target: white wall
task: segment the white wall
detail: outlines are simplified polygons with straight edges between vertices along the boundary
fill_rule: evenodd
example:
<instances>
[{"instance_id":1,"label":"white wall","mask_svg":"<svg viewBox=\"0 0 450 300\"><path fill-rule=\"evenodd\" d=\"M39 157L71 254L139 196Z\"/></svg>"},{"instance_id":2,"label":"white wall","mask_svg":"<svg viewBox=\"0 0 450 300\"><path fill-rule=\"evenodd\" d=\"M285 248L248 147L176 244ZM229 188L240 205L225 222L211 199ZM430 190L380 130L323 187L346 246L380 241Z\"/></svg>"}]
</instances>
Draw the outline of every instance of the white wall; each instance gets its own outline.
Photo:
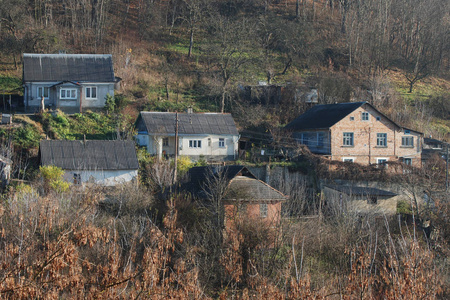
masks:
<instances>
[{"instance_id":1,"label":"white wall","mask_svg":"<svg viewBox=\"0 0 450 300\"><path fill-rule=\"evenodd\" d=\"M64 179L68 182L73 183L74 181L74 173L81 174L81 183L85 183L89 182L96 183L102 185L108 186L112 186L123 183L128 182L132 180L138 176L138 170L128 170L106 171L101 170L97 171L78 171L66 170L64 175Z\"/></svg>"}]
</instances>

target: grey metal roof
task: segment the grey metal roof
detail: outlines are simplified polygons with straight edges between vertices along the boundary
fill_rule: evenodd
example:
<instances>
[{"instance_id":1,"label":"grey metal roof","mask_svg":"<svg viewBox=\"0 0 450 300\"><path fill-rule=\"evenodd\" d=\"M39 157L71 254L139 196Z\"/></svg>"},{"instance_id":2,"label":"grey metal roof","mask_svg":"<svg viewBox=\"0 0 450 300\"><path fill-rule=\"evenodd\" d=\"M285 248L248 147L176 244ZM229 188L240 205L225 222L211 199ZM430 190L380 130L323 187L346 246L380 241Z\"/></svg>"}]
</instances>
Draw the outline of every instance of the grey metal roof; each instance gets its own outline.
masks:
<instances>
[{"instance_id":1,"label":"grey metal roof","mask_svg":"<svg viewBox=\"0 0 450 300\"><path fill-rule=\"evenodd\" d=\"M23 82L69 81L90 82L114 82L115 79L114 74L112 58L111 54L33 54L23 53Z\"/></svg>"},{"instance_id":2,"label":"grey metal roof","mask_svg":"<svg viewBox=\"0 0 450 300\"><path fill-rule=\"evenodd\" d=\"M40 143L40 159L42 165L53 165L66 170L135 170L139 168L134 141L122 141L116 140L112 141L104 140L75 141L61 140L42 140Z\"/></svg>"},{"instance_id":3,"label":"grey metal roof","mask_svg":"<svg viewBox=\"0 0 450 300\"><path fill-rule=\"evenodd\" d=\"M388 191L375 188L368 187L348 186L330 185L326 185L326 187L330 188L348 195L363 196L384 196L389 197L398 196L395 193Z\"/></svg>"},{"instance_id":4,"label":"grey metal roof","mask_svg":"<svg viewBox=\"0 0 450 300\"><path fill-rule=\"evenodd\" d=\"M321 105L317 105L307 111L285 126L285 129L292 130L317 129L324 129L329 128L341 120L346 116L367 102L352 102L350 103L344 103Z\"/></svg>"},{"instance_id":5,"label":"grey metal roof","mask_svg":"<svg viewBox=\"0 0 450 300\"><path fill-rule=\"evenodd\" d=\"M183 189L192 193L200 197L205 197L204 189L207 189L211 187L206 186L207 178L211 176L221 176L220 173L222 173L223 179L227 181L228 187L224 200L235 201L233 200L246 201L283 201L287 199L285 195L279 191L273 188L269 185L257 179L246 167L239 165L229 166L215 167L211 166L205 167L194 167L190 169L188 173L189 181L182 186Z\"/></svg>"},{"instance_id":6,"label":"grey metal roof","mask_svg":"<svg viewBox=\"0 0 450 300\"><path fill-rule=\"evenodd\" d=\"M212 134L233 135L237 135L239 134L231 114L219 113L178 113L178 134ZM170 112L141 112L136 122L137 131L143 131L152 134L165 134L170 135L175 133L176 113Z\"/></svg>"}]
</instances>

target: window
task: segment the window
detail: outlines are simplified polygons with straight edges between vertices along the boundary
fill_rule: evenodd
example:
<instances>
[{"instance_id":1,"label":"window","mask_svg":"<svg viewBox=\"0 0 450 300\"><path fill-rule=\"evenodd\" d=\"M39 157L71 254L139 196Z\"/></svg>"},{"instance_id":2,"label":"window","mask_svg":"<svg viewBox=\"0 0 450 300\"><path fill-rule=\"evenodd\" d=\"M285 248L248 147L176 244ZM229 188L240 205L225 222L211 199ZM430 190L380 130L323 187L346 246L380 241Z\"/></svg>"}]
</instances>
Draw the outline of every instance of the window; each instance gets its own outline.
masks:
<instances>
[{"instance_id":1,"label":"window","mask_svg":"<svg viewBox=\"0 0 450 300\"><path fill-rule=\"evenodd\" d=\"M86 87L85 92L85 98L88 99L97 99L97 91L96 93L97 88L95 87Z\"/></svg>"},{"instance_id":2,"label":"window","mask_svg":"<svg viewBox=\"0 0 450 300\"><path fill-rule=\"evenodd\" d=\"M402 139L402 147L414 147L414 137L410 136L403 136Z\"/></svg>"},{"instance_id":3,"label":"window","mask_svg":"<svg viewBox=\"0 0 450 300\"><path fill-rule=\"evenodd\" d=\"M386 167L387 166L386 163L388 160L387 158L377 158L377 164L383 167Z\"/></svg>"},{"instance_id":4,"label":"window","mask_svg":"<svg viewBox=\"0 0 450 300\"><path fill-rule=\"evenodd\" d=\"M49 87L38 87L37 90L37 94L39 98L43 98L41 97L48 98L49 96Z\"/></svg>"},{"instance_id":5,"label":"window","mask_svg":"<svg viewBox=\"0 0 450 300\"><path fill-rule=\"evenodd\" d=\"M353 163L354 162L354 158L352 157L344 157L343 160L343 162L352 162Z\"/></svg>"},{"instance_id":6,"label":"window","mask_svg":"<svg viewBox=\"0 0 450 300\"><path fill-rule=\"evenodd\" d=\"M224 138L220 138L219 141L219 146L220 148L224 148L225 146L225 139Z\"/></svg>"},{"instance_id":7,"label":"window","mask_svg":"<svg viewBox=\"0 0 450 300\"><path fill-rule=\"evenodd\" d=\"M377 147L387 147L387 133L377 133Z\"/></svg>"},{"instance_id":8,"label":"window","mask_svg":"<svg viewBox=\"0 0 450 300\"><path fill-rule=\"evenodd\" d=\"M163 138L162 141L162 145L165 146L169 146L169 138L167 137L165 138Z\"/></svg>"},{"instance_id":9,"label":"window","mask_svg":"<svg viewBox=\"0 0 450 300\"><path fill-rule=\"evenodd\" d=\"M60 98L63 99L76 99L77 97L77 91L76 89L62 88L60 91Z\"/></svg>"},{"instance_id":10,"label":"window","mask_svg":"<svg viewBox=\"0 0 450 300\"><path fill-rule=\"evenodd\" d=\"M268 207L267 203L261 203L260 206L260 217L262 218L266 218L268 213Z\"/></svg>"},{"instance_id":11,"label":"window","mask_svg":"<svg viewBox=\"0 0 450 300\"><path fill-rule=\"evenodd\" d=\"M364 121L369 121L369 113L367 112L362 112L361 116L361 120Z\"/></svg>"},{"instance_id":12,"label":"window","mask_svg":"<svg viewBox=\"0 0 450 300\"><path fill-rule=\"evenodd\" d=\"M350 121L354 121L354 117L352 116L350 116Z\"/></svg>"},{"instance_id":13,"label":"window","mask_svg":"<svg viewBox=\"0 0 450 300\"><path fill-rule=\"evenodd\" d=\"M412 164L412 158L403 158L403 162L406 166L407 165L411 166Z\"/></svg>"},{"instance_id":14,"label":"window","mask_svg":"<svg viewBox=\"0 0 450 300\"><path fill-rule=\"evenodd\" d=\"M201 148L201 140L189 140L189 148Z\"/></svg>"},{"instance_id":15,"label":"window","mask_svg":"<svg viewBox=\"0 0 450 300\"><path fill-rule=\"evenodd\" d=\"M81 174L79 173L74 173L73 176L73 183L76 185L80 185L81 183Z\"/></svg>"},{"instance_id":16,"label":"window","mask_svg":"<svg viewBox=\"0 0 450 300\"><path fill-rule=\"evenodd\" d=\"M381 117L377 116L379 117L376 117L376 120L379 121L381 120Z\"/></svg>"},{"instance_id":17,"label":"window","mask_svg":"<svg viewBox=\"0 0 450 300\"><path fill-rule=\"evenodd\" d=\"M368 204L377 204L377 196L373 195L370 195L367 200Z\"/></svg>"},{"instance_id":18,"label":"window","mask_svg":"<svg viewBox=\"0 0 450 300\"><path fill-rule=\"evenodd\" d=\"M344 132L343 135L343 146L353 146L354 144L353 135L352 131L351 133L349 132Z\"/></svg>"}]
</instances>

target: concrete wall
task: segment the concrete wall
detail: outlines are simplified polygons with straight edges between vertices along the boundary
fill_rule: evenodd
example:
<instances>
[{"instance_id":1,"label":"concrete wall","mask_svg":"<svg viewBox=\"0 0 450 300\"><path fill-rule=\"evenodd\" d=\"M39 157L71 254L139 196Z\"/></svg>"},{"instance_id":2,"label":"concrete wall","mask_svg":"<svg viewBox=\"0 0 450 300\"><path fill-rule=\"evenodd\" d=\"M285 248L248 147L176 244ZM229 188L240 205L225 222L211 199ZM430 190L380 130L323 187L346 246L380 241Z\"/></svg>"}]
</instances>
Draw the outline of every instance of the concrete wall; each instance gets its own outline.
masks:
<instances>
[{"instance_id":1,"label":"concrete wall","mask_svg":"<svg viewBox=\"0 0 450 300\"><path fill-rule=\"evenodd\" d=\"M137 178L138 174L138 170L128 170L106 171L99 170L97 171L79 171L67 170L64 175L64 178L67 182L74 183L74 174L81 174L81 184L88 183L94 183L107 186L114 186L114 185L132 181L133 179Z\"/></svg>"}]
</instances>

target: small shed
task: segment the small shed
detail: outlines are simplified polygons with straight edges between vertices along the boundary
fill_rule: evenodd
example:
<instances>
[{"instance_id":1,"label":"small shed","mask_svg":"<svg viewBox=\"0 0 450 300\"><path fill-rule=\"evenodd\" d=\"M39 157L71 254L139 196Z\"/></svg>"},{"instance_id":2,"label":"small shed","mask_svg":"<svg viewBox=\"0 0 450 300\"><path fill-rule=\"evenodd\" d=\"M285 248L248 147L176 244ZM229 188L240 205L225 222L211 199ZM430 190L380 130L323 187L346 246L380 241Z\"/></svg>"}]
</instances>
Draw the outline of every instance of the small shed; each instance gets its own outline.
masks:
<instances>
[{"instance_id":1,"label":"small shed","mask_svg":"<svg viewBox=\"0 0 450 300\"><path fill-rule=\"evenodd\" d=\"M391 215L396 213L397 207L397 194L389 191L371 187L350 186L340 185L325 185L323 189L325 200L330 207L333 207L343 211L351 211L363 214L384 214Z\"/></svg>"},{"instance_id":2,"label":"small shed","mask_svg":"<svg viewBox=\"0 0 450 300\"><path fill-rule=\"evenodd\" d=\"M11 124L12 122L12 116L11 114L7 114L3 113L2 116L1 120L1 124Z\"/></svg>"},{"instance_id":3,"label":"small shed","mask_svg":"<svg viewBox=\"0 0 450 300\"><path fill-rule=\"evenodd\" d=\"M139 166L134 141L106 140L72 141L64 140L44 140L40 142L39 154L41 165L53 165L61 168L66 171L64 176L65 180L74 184L96 183L101 185L110 186L131 181L138 176L138 170Z\"/></svg>"}]
</instances>

